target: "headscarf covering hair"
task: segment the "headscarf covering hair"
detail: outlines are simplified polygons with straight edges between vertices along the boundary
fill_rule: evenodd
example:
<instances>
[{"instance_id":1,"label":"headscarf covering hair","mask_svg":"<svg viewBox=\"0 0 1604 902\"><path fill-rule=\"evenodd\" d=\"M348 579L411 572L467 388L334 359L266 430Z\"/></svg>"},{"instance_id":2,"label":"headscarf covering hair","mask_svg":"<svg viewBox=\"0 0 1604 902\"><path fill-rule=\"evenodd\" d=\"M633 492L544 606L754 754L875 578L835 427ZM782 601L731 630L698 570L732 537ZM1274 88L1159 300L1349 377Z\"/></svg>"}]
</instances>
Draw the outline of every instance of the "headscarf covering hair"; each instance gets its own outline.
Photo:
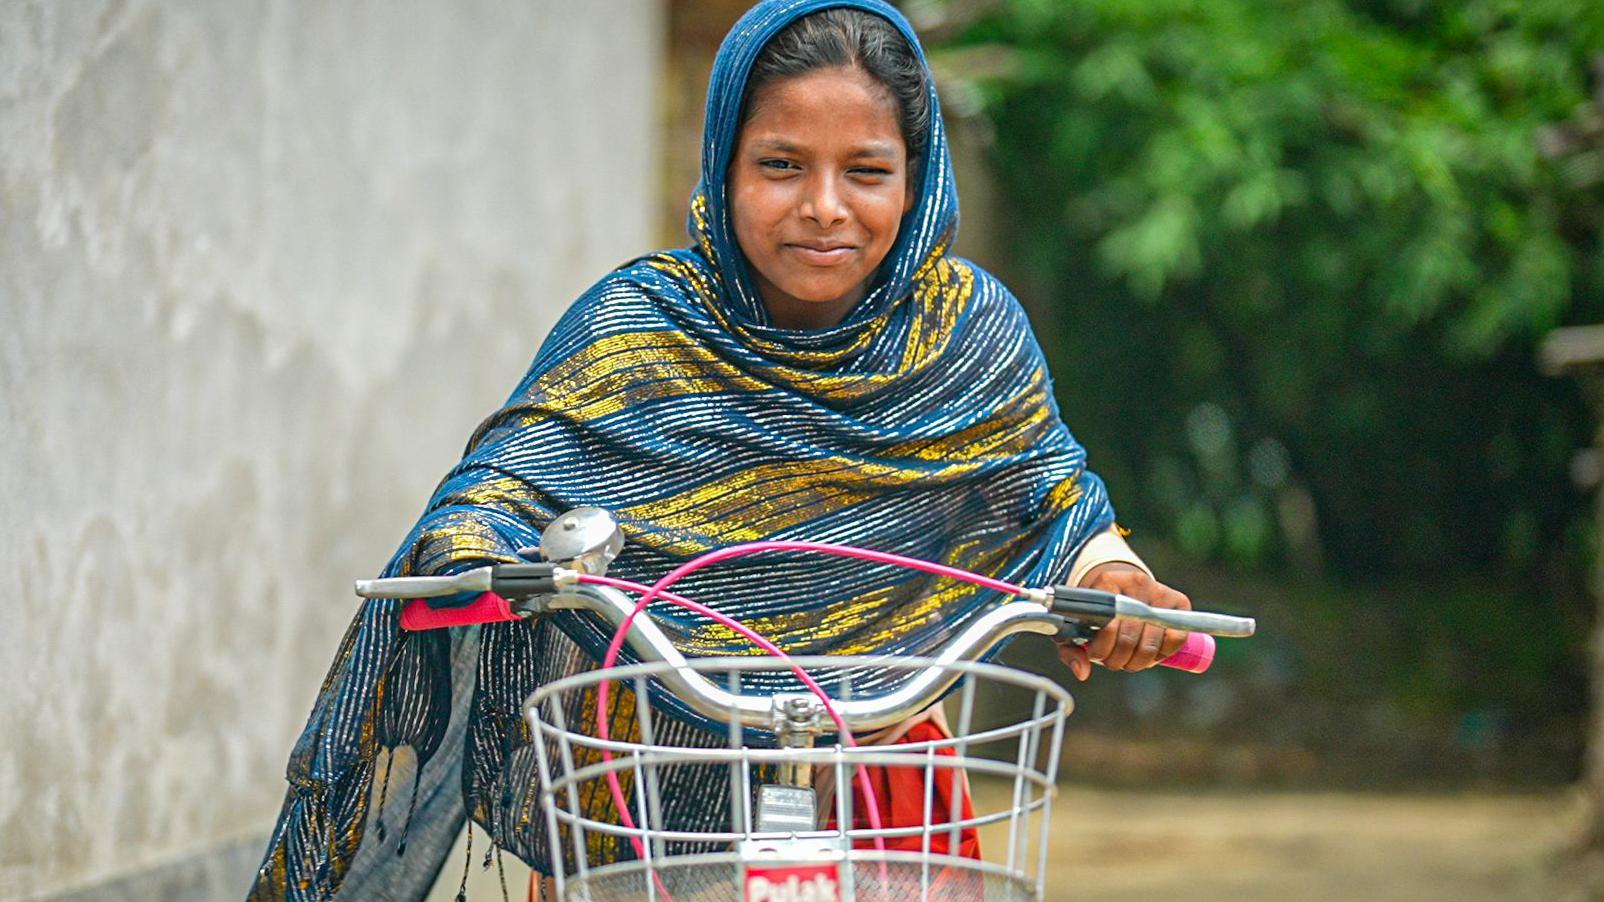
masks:
<instances>
[{"instance_id":1,"label":"headscarf covering hair","mask_svg":"<svg viewBox=\"0 0 1604 902\"><path fill-rule=\"evenodd\" d=\"M481 425L384 571L388 575L455 572L490 561L511 561L560 512L585 505L607 508L622 524L629 544L611 567L617 576L648 583L696 554L741 541L790 538L849 543L932 559L1029 585L1062 579L1081 543L1113 522L1106 494L1058 415L1044 361L1017 300L990 273L947 253L958 223L958 202L933 80L928 138L915 201L866 296L838 326L811 332L778 328L768 319L731 229L724 179L739 130L747 75L766 42L799 17L831 7L861 10L891 21L925 63L909 22L881 0L766 0L745 13L718 50L709 87L701 179L689 206L690 247L633 259L592 286L564 315L503 407ZM398 602L368 601L358 610L288 764L289 791L251 897L313 899L332 894L422 896L467 815L541 873L551 873L530 735L520 704L540 684L596 665L612 631L581 613L426 634L400 631ZM862 562L777 555L745 558L695 573L675 588L761 631L792 653L920 653L933 649L999 601L995 595L955 582ZM721 819L727 785L704 774L664 775L668 823L705 830ZM751 654L755 649L729 631L675 607L651 612L687 654ZM652 698L669 714L659 741L724 742L674 699ZM631 696L625 691L609 716L614 737L632 735ZM886 691L887 674L854 671L855 695ZM626 843L599 840L587 853L594 863L630 855ZM610 795L588 793L593 815L611 812ZM792 688L781 675L749 691ZM569 724L593 723L596 712L574 710Z\"/></svg>"}]
</instances>

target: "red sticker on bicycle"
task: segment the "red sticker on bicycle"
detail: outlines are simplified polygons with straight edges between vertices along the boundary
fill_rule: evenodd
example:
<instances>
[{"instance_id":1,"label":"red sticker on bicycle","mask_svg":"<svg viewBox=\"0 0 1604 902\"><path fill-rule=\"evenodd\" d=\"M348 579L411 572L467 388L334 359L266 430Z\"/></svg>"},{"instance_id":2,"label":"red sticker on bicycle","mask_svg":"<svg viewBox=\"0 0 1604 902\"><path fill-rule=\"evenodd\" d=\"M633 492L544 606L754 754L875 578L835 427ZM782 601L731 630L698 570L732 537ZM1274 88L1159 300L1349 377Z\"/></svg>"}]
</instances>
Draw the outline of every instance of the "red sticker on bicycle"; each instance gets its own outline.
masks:
<instances>
[{"instance_id":1,"label":"red sticker on bicycle","mask_svg":"<svg viewBox=\"0 0 1604 902\"><path fill-rule=\"evenodd\" d=\"M744 902L840 902L839 866L835 861L826 863L770 865L748 864L746 871Z\"/></svg>"}]
</instances>

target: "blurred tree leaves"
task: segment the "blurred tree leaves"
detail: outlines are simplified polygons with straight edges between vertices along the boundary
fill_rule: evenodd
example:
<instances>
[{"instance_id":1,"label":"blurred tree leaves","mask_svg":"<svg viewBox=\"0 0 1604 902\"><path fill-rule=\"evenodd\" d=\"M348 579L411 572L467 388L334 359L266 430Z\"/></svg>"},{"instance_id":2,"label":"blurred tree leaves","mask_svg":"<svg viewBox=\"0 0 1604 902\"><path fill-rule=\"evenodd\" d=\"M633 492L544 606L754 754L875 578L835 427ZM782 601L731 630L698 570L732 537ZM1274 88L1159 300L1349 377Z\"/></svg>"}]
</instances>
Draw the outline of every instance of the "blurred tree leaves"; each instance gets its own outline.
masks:
<instances>
[{"instance_id":1,"label":"blurred tree leaves","mask_svg":"<svg viewBox=\"0 0 1604 902\"><path fill-rule=\"evenodd\" d=\"M950 104L987 124L1007 243L1052 365L1063 413L1108 481L1123 521L1196 559L1264 575L1304 574L1306 585L1374 585L1390 609L1347 613L1330 641L1345 645L1352 630L1387 631L1396 666L1376 677L1405 708L1570 717L1583 705L1581 662L1588 549L1587 499L1565 477L1571 454L1592 441L1592 417L1572 384L1537 373L1534 345L1553 326L1604 320L1604 84L1604 4L1574 0L1296 0L1016 0L975 4L926 0L909 8L944 18L932 57ZM1348 672L1348 652L1302 649L1307 672Z\"/></svg>"},{"instance_id":2,"label":"blurred tree leaves","mask_svg":"<svg viewBox=\"0 0 1604 902\"><path fill-rule=\"evenodd\" d=\"M1446 569L1528 577L1581 502L1563 480L1568 454L1587 439L1588 423L1570 388L1535 373L1532 345L1549 327L1604 316L1599 180L1580 184L1541 151L1541 135L1589 106L1589 60L1604 52L1604 6L1582 2L1363 2L1243 0L1021 0L986 5L936 55L994 129L994 170L1005 192L1014 247L1051 305L1049 345L1067 418L1093 449L1128 519L1160 529L1196 555L1256 568L1336 562L1345 573L1436 574Z\"/></svg>"}]
</instances>

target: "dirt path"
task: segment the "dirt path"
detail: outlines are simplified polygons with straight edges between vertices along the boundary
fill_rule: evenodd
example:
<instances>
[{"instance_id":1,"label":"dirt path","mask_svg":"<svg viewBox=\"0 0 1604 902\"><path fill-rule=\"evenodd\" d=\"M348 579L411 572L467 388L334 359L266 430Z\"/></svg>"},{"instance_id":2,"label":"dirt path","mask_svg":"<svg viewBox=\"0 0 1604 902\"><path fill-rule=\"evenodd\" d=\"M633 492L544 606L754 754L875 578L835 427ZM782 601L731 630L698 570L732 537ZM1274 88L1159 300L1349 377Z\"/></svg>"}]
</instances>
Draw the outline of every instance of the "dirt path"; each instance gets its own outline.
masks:
<instances>
[{"instance_id":1,"label":"dirt path","mask_svg":"<svg viewBox=\"0 0 1604 902\"><path fill-rule=\"evenodd\" d=\"M1435 900L1604 900L1603 873L1591 873L1558 855L1572 803L1563 794L1418 796L1323 793L1151 793L1064 786L1056 804L1048 873L1049 899L1082 900L1166 899L1207 900L1342 900L1431 902ZM988 857L1005 854L1007 828L992 827L982 841ZM977 802L1002 799L1007 786L976 785Z\"/></svg>"},{"instance_id":2,"label":"dirt path","mask_svg":"<svg viewBox=\"0 0 1604 902\"><path fill-rule=\"evenodd\" d=\"M1291 792L1140 792L1065 785L1055 803L1046 899L1092 902L1151 900L1198 902L1591 902L1604 901L1604 863L1589 872L1559 855L1574 801L1562 793L1534 795L1417 795ZM469 875L470 900L502 899L494 868L481 870L477 856ZM430 900L454 900L463 861L461 840ZM977 811L992 811L1008 802L1009 785L975 780ZM511 899L521 902L529 869L509 855L505 860ZM983 833L982 848L996 861L1006 854L1007 828L998 824Z\"/></svg>"}]
</instances>

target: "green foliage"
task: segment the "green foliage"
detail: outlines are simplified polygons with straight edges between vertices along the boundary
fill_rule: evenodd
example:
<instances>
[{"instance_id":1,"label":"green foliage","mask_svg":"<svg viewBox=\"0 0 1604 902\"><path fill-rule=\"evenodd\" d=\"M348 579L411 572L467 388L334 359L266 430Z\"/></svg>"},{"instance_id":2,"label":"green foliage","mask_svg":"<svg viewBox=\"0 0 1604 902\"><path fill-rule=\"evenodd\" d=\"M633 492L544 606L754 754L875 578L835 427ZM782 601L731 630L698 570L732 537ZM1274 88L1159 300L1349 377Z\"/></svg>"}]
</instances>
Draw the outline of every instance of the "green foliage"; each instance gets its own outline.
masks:
<instances>
[{"instance_id":1,"label":"green foliage","mask_svg":"<svg viewBox=\"0 0 1604 902\"><path fill-rule=\"evenodd\" d=\"M1444 689L1434 661L1451 660L1464 704L1493 704L1502 667L1528 703L1548 679L1578 670L1576 636L1523 636L1523 624L1571 624L1584 609L1586 500L1565 477L1570 454L1591 442L1593 418L1571 383L1537 373L1535 343L1554 326L1604 320L1604 102L1589 67L1604 54L1604 5L1584 0L1375 0L1016 0L985 5L933 57L989 124L1008 237L1054 370L1061 405L1130 525L1160 535L1193 558L1249 572L1316 575L1349 583L1457 586L1441 595L1412 591L1397 599L1399 622L1498 627L1479 672L1454 649L1419 649L1418 669L1396 671L1395 697ZM1566 706L1580 706L1579 682L1570 677ZM1529 640L1543 648L1496 651Z\"/></svg>"},{"instance_id":2,"label":"green foliage","mask_svg":"<svg viewBox=\"0 0 1604 902\"><path fill-rule=\"evenodd\" d=\"M1250 0L1015 0L974 20L947 52L992 62L971 86L995 132L995 166L1024 263L1050 292L1053 351L1065 412L1120 480L1122 506L1199 554L1253 566L1331 555L1344 567L1418 573L1507 563L1520 573L1555 541L1577 502L1562 480L1568 454L1585 440L1586 418L1570 387L1535 373L1533 342L1554 325L1604 316L1599 183L1579 187L1539 151L1542 130L1571 119L1589 103L1588 58L1604 51L1604 7L1584 2L1381 3Z\"/></svg>"}]
</instances>

